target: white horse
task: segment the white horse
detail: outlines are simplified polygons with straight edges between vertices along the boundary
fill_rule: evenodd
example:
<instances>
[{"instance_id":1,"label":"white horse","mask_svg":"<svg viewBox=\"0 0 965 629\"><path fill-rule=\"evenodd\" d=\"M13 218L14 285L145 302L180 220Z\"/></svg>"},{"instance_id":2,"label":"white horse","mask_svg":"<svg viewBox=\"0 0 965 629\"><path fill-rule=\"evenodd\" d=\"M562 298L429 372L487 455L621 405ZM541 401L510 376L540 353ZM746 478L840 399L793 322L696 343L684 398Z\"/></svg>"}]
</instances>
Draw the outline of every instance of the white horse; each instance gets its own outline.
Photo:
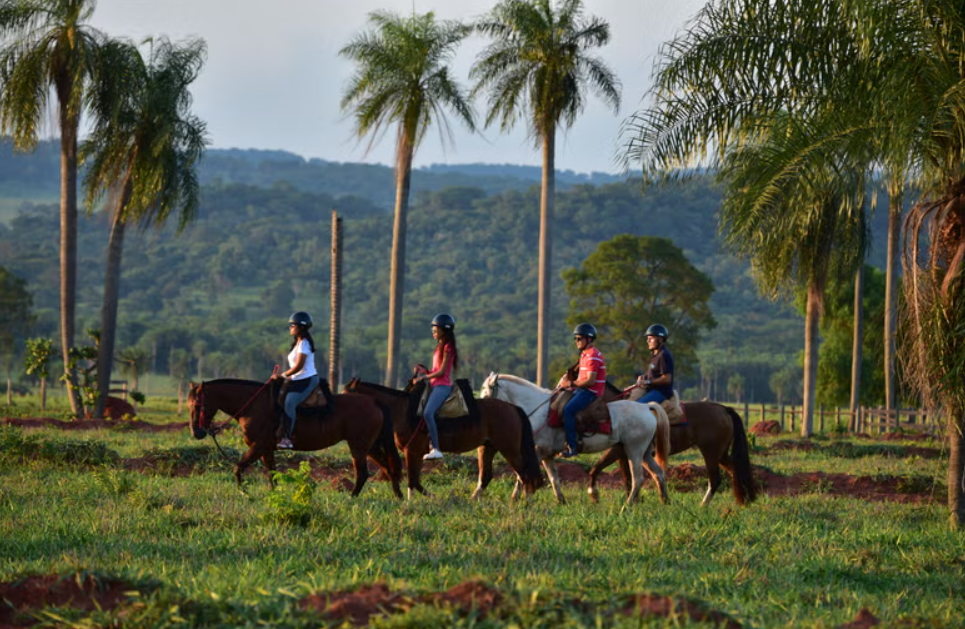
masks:
<instances>
[{"instance_id":1,"label":"white horse","mask_svg":"<svg viewBox=\"0 0 965 629\"><path fill-rule=\"evenodd\" d=\"M605 450L617 443L622 443L627 454L631 469L632 487L626 501L629 505L634 502L639 492L643 479L643 466L657 483L662 502L668 502L664 470L656 463L651 453L651 444L654 439L658 420L648 405L624 400L608 403L611 419L611 434L597 434L583 438L583 452L595 452ZM563 428L549 427L549 402L552 392L517 376L491 373L482 385L481 398L492 397L504 400L519 406L529 417L533 430L537 454L547 472L557 500L561 504L565 502L560 485L560 481L553 456L565 447L565 434Z\"/></svg>"}]
</instances>

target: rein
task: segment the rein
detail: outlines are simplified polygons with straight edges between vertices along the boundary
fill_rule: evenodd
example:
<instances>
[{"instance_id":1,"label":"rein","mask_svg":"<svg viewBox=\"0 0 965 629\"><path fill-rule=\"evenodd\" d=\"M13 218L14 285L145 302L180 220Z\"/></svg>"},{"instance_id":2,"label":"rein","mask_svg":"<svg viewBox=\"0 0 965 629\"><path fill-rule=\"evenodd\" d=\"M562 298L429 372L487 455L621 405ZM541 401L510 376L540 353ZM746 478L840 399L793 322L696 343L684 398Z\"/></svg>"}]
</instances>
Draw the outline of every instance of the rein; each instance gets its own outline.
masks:
<instances>
[{"instance_id":1,"label":"rein","mask_svg":"<svg viewBox=\"0 0 965 629\"><path fill-rule=\"evenodd\" d=\"M219 425L214 425L210 428L206 427L206 421L204 399L205 393L203 380L199 388L200 393L198 403L200 406L198 422L200 428L210 434L217 448L226 459L228 458L224 451L217 440L217 434L221 433L226 425L230 423L232 419L238 420L240 415L261 393L272 381L279 370L279 366L275 365L271 376L245 403L240 409L233 414L229 414L229 419Z\"/></svg>"}]
</instances>

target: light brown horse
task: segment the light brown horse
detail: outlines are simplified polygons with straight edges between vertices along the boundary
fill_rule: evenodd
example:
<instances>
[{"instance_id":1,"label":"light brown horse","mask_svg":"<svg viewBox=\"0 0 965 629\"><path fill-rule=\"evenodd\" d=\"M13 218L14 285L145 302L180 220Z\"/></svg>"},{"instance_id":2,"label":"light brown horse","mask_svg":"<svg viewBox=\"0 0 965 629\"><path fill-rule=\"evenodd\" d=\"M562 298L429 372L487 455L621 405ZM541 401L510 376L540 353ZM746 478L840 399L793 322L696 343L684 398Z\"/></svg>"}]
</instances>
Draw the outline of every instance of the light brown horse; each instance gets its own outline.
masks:
<instances>
[{"instance_id":1,"label":"light brown horse","mask_svg":"<svg viewBox=\"0 0 965 629\"><path fill-rule=\"evenodd\" d=\"M535 450L535 444L529 420L518 407L499 400L480 399L466 401L477 408L468 417L437 419L440 449L444 452L461 453L477 448L479 469L478 484L471 498L479 498L493 478L492 465L496 452L502 454L519 479L512 495L513 500L517 499L521 488L528 495L544 484ZM421 484L422 456L429 451L428 434L423 421L417 414L417 406L426 385L420 382L402 391L353 378L342 390L374 397L387 407L391 415L397 445L403 451L406 463L409 495L414 491L429 494Z\"/></svg>"},{"instance_id":2,"label":"light brown horse","mask_svg":"<svg viewBox=\"0 0 965 629\"><path fill-rule=\"evenodd\" d=\"M402 462L393 440L389 415L372 398L349 394L333 396L329 395L331 404L318 416L299 414L292 437L295 450L308 451L324 449L342 441L347 441L353 461L355 480L351 495L357 497L369 475L366 458L370 458L389 476L396 497L403 498L400 487ZM219 410L239 421L245 443L250 446L235 466L235 477L240 487L244 470L257 459L261 458L271 483L271 472L275 470L275 453L280 410L276 403L279 386L273 383L269 385L247 380L219 379L197 384L191 383L188 398L191 415L191 431L197 440L216 430L213 420Z\"/></svg>"},{"instance_id":3,"label":"light brown horse","mask_svg":"<svg viewBox=\"0 0 965 629\"><path fill-rule=\"evenodd\" d=\"M743 505L756 499L757 490L749 458L749 446L741 417L733 408L711 402L689 402L684 405L687 424L670 426L669 452L661 446L665 441L657 438L655 458L662 468L667 469L667 457L696 446L703 456L708 474L708 487L700 506L706 506L716 493L721 482L720 466L730 473L733 493L737 503ZM629 467L622 445L616 445L607 451L589 471L590 481L588 491L592 499L597 500L596 480L599 474L614 462L619 462L625 486L629 492ZM622 398L624 392L608 382L605 396L608 401Z\"/></svg>"}]
</instances>

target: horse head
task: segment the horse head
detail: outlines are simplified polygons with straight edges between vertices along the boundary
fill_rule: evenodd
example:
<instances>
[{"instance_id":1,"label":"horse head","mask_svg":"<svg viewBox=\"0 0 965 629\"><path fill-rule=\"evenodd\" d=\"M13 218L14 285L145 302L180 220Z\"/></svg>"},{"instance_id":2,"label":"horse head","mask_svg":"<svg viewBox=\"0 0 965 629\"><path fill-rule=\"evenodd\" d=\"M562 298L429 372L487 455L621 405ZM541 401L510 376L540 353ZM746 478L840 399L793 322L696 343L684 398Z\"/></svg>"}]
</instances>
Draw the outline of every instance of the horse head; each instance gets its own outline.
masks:
<instances>
[{"instance_id":1,"label":"horse head","mask_svg":"<svg viewBox=\"0 0 965 629\"><path fill-rule=\"evenodd\" d=\"M203 383L197 384L189 382L188 404L190 411L190 428L195 439L202 439L207 435L210 422L218 409L210 408L205 403L204 387Z\"/></svg>"},{"instance_id":2,"label":"horse head","mask_svg":"<svg viewBox=\"0 0 965 629\"><path fill-rule=\"evenodd\" d=\"M492 398L496 397L498 386L498 374L492 371L484 381L480 393L480 398Z\"/></svg>"},{"instance_id":3,"label":"horse head","mask_svg":"<svg viewBox=\"0 0 965 629\"><path fill-rule=\"evenodd\" d=\"M352 377L343 387L342 393L357 393L360 380L359 377Z\"/></svg>"}]
</instances>

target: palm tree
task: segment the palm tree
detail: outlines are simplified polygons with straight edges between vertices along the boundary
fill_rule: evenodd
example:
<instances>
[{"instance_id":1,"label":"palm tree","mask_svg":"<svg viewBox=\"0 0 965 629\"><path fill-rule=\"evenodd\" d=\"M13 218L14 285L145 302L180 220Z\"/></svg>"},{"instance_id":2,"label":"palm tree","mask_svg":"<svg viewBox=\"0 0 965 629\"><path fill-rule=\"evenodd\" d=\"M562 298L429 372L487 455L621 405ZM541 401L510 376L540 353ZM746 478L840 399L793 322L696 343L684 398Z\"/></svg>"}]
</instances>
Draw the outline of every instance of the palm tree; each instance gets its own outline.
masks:
<instances>
[{"instance_id":1,"label":"palm tree","mask_svg":"<svg viewBox=\"0 0 965 629\"><path fill-rule=\"evenodd\" d=\"M451 77L449 66L457 45L469 34L471 28L454 21L436 21L433 12L403 19L389 12L376 11L368 15L372 29L355 38L339 52L357 64L357 69L343 93L341 109L353 113L357 138L371 136L369 149L392 125L396 125L396 193L390 278L388 345L385 385L396 386L402 316L407 218L412 165L415 152L433 122L440 122L443 141L452 139L452 133L443 110L449 108L471 131L475 130L473 113L461 88Z\"/></svg>"},{"instance_id":2,"label":"palm tree","mask_svg":"<svg viewBox=\"0 0 965 629\"><path fill-rule=\"evenodd\" d=\"M192 102L189 87L203 67L206 48L203 41L196 39L177 46L165 39L150 41L149 55L145 60L136 46L130 42L114 40L103 44L96 70L96 81L90 97L95 122L91 134L82 147L82 155L89 166L85 179L87 202L91 207L106 194L112 214L102 314L100 350L98 354L98 399L93 416L102 417L113 364L122 251L126 225L133 222L161 227L173 211L179 210L179 229L183 229L196 213L199 195L196 167L205 147L205 125L190 112Z\"/></svg>"},{"instance_id":3,"label":"palm tree","mask_svg":"<svg viewBox=\"0 0 965 629\"><path fill-rule=\"evenodd\" d=\"M721 211L721 226L727 244L739 254L750 257L759 288L772 297L779 295L789 284L804 289L806 296L804 374L804 404L801 431L806 438L812 434L816 394L819 337L818 330L827 284L832 277L842 279L863 264L867 227L863 210L864 182L860 172L847 167L821 172L833 158L822 154L809 154L809 161L798 161L812 144L813 138L789 119L780 115L758 141L736 148L726 156L721 175L728 185Z\"/></svg>"},{"instance_id":4,"label":"palm tree","mask_svg":"<svg viewBox=\"0 0 965 629\"><path fill-rule=\"evenodd\" d=\"M647 174L670 180L692 176L695 164L709 166L727 185L721 223L731 247L753 259L760 287L772 296L790 280L806 289L804 435L811 434L817 363L817 323L832 262L850 274L860 263L863 245L863 173L872 159L856 144L854 131L845 124L838 108L846 101L841 95L855 96L852 82L864 72L855 35L848 31L848 3L835 0L808 2L760 0L731 0L707 5L687 32L664 48L653 92L654 105L628 121L627 163L640 162Z\"/></svg>"},{"instance_id":5,"label":"palm tree","mask_svg":"<svg viewBox=\"0 0 965 629\"><path fill-rule=\"evenodd\" d=\"M86 24L93 12L97 0L0 0L0 133L12 135L17 150L33 150L47 111L51 108L50 97L55 94L57 101L57 115L61 136L60 263L60 314L62 353L68 390L74 416L84 416L83 402L75 378L69 367L69 353L74 344L76 285L78 129L87 82L91 75L101 33Z\"/></svg>"},{"instance_id":6,"label":"palm tree","mask_svg":"<svg viewBox=\"0 0 965 629\"><path fill-rule=\"evenodd\" d=\"M550 0L503 0L476 24L477 31L493 40L481 53L469 74L474 81L473 96L488 90L487 128L498 120L502 131L509 131L521 117L527 119L530 134L535 142L542 145L542 176L540 212L537 363L537 383L544 386L547 378L552 251L551 228L554 210L555 188L555 141L558 128L569 129L585 106L587 89L591 89L617 112L620 104L620 84L615 75L602 60L589 54L589 50L607 45L610 36L609 25L597 17L584 18L582 0L561 0L554 6Z\"/></svg>"}]
</instances>

